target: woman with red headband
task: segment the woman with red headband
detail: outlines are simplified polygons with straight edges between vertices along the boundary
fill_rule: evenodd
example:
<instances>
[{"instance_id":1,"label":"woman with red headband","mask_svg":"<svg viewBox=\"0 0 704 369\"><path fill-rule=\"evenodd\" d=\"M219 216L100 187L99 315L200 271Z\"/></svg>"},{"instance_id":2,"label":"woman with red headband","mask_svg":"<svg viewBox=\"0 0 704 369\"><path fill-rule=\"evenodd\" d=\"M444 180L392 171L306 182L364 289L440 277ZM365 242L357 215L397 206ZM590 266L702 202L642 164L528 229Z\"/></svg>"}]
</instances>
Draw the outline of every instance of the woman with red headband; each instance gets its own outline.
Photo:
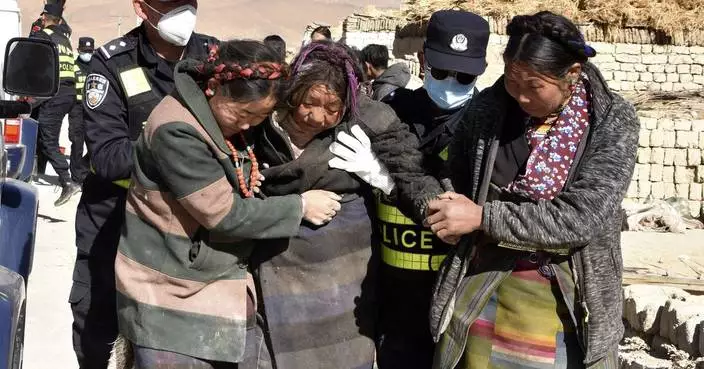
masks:
<instances>
[{"instance_id":1,"label":"woman with red headband","mask_svg":"<svg viewBox=\"0 0 704 369\"><path fill-rule=\"evenodd\" d=\"M134 351L136 368L238 368L238 363L253 364L260 360L260 348L263 344L262 331L257 325L255 292L248 266L255 239L286 238L297 234L302 220L318 225L340 210L339 197L330 191L314 190L262 200L254 197L261 180L257 158L253 152L247 132L266 118L275 106L277 93L288 72L274 51L256 41L231 41L222 44L206 62L187 60L177 65L174 77L176 89L155 108L135 146L135 169L127 200L126 219L115 264L119 323L120 333L130 341Z\"/></svg>"},{"instance_id":2,"label":"woman with red headband","mask_svg":"<svg viewBox=\"0 0 704 369\"><path fill-rule=\"evenodd\" d=\"M351 50L342 44L319 40L305 46L294 61L292 73L284 98L269 121L257 127L256 156L270 167L264 170L263 194L274 196L303 193L312 189L324 189L342 195L341 209L322 226L302 225L297 235L289 239L266 241L255 249L252 259L260 289L260 311L264 312L276 366L288 369L329 368L372 368L374 363L375 311L375 275L378 262L378 250L368 209L374 204L368 183L399 199L403 211L411 217L422 220L427 202L442 191L439 182L424 175L421 165L422 155L416 149L418 142L387 105L373 101L359 91L363 73ZM412 236L396 229L397 235L413 243ZM388 229L385 237L393 237L394 230ZM408 219L400 213L398 219ZM335 158L334 152L345 159Z\"/></svg>"}]
</instances>

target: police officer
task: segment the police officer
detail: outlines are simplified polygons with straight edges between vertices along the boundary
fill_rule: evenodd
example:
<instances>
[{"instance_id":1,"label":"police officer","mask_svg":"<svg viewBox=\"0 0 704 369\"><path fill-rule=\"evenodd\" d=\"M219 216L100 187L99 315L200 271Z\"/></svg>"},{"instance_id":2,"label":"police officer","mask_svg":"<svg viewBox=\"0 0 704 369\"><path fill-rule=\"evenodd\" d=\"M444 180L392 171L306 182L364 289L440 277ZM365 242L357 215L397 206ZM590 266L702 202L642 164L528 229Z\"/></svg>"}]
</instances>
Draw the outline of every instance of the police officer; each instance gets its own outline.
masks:
<instances>
[{"instance_id":1,"label":"police officer","mask_svg":"<svg viewBox=\"0 0 704 369\"><path fill-rule=\"evenodd\" d=\"M30 37L33 37L36 33L41 31L44 27L43 17L41 15L34 23L33 21L30 32ZM72 30L63 17L61 17L61 21L59 25L61 31L67 38L71 37ZM46 0L45 4L55 4L61 6L62 9L65 9L65 0Z\"/></svg>"},{"instance_id":2,"label":"police officer","mask_svg":"<svg viewBox=\"0 0 704 369\"><path fill-rule=\"evenodd\" d=\"M46 4L42 13L42 20L44 27L41 31L35 33L33 37L49 40L57 46L59 54L59 69L60 87L57 95L41 104L36 115L39 123L39 142L38 165L42 169L48 159L59 177L59 182L62 188L61 194L53 205L58 206L65 204L75 194L80 191L80 187L71 180L68 161L59 150L59 137L63 119L71 110L75 102L75 79L73 51L70 40L64 33L65 29L60 26L63 9L60 4Z\"/></svg>"},{"instance_id":3,"label":"police officer","mask_svg":"<svg viewBox=\"0 0 704 369\"><path fill-rule=\"evenodd\" d=\"M95 42L93 38L87 37L80 37L78 45L78 56L75 61L76 95L76 101L69 115L69 122L68 137L71 142L70 165L70 171L72 180L78 184L82 184L88 172L88 167L87 163L83 158L83 148L85 140L85 128L83 112L83 96L85 81L87 76L90 72L90 61L93 55Z\"/></svg>"},{"instance_id":4,"label":"police officer","mask_svg":"<svg viewBox=\"0 0 704 369\"><path fill-rule=\"evenodd\" d=\"M425 74L423 87L416 90L397 89L382 100L390 105L400 118L419 139L424 158L424 169L439 180L447 155L447 147L451 140L463 108L476 92L475 86L476 78L486 70L486 50L490 32L488 23L478 15L463 11L450 10L433 13L429 22L424 50ZM380 339L377 359L380 369L399 368L432 368L434 344L430 334L428 317L432 290L437 270L449 247L433 235L430 229L415 224L400 213L388 199L381 198L377 213L381 231L382 249L382 266L380 276Z\"/></svg>"},{"instance_id":5,"label":"police officer","mask_svg":"<svg viewBox=\"0 0 704 369\"><path fill-rule=\"evenodd\" d=\"M214 38L193 33L196 21L197 0L132 0L136 15L143 20L142 24L122 37L109 42L95 51L90 64L91 72L86 78L83 102L90 171L83 184L83 191L76 215L76 239L78 251L74 271L73 284L69 299L74 317L73 330L74 348L81 368L107 368L111 347L117 336L116 296L114 264L126 203L126 194L133 165L133 142L138 138L151 111L174 88L173 71L177 61L186 58L206 58L211 45L217 42Z\"/></svg>"}]
</instances>

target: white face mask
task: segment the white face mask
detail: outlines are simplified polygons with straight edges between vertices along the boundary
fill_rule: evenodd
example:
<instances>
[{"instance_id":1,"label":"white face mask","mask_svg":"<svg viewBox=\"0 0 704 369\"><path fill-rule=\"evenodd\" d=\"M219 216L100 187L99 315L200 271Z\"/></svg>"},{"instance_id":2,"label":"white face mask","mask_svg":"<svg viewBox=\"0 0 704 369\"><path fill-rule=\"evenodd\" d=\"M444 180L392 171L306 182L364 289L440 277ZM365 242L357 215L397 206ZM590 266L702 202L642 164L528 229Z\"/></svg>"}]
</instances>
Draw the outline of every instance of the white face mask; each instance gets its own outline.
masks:
<instances>
[{"instance_id":1,"label":"white face mask","mask_svg":"<svg viewBox=\"0 0 704 369\"><path fill-rule=\"evenodd\" d=\"M472 98L477 78L473 82L467 85L462 84L457 81L456 77L450 76L442 80L438 80L433 78L429 70L427 70L424 79L424 87L432 101L441 109L448 110L459 108Z\"/></svg>"},{"instance_id":2,"label":"white face mask","mask_svg":"<svg viewBox=\"0 0 704 369\"><path fill-rule=\"evenodd\" d=\"M184 5L176 8L164 14L156 10L145 2L144 4L154 11L162 16L155 27L150 21L149 24L156 29L164 40L176 46L186 46L196 26L196 15L197 11L195 7L191 5Z\"/></svg>"},{"instance_id":3,"label":"white face mask","mask_svg":"<svg viewBox=\"0 0 704 369\"><path fill-rule=\"evenodd\" d=\"M83 62L88 63L89 63L91 59L93 54L91 53L81 53L80 52L79 57Z\"/></svg>"}]
</instances>

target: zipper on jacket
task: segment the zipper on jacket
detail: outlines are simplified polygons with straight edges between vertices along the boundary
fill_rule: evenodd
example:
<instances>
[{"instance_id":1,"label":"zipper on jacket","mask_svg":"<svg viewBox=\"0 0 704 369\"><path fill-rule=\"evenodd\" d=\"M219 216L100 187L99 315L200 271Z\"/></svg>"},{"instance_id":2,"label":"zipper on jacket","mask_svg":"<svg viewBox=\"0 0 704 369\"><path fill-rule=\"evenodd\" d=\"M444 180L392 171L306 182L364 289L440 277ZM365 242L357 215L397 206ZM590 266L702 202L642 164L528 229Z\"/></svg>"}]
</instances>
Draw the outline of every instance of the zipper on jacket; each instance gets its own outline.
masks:
<instances>
[{"instance_id":1,"label":"zipper on jacket","mask_svg":"<svg viewBox=\"0 0 704 369\"><path fill-rule=\"evenodd\" d=\"M580 341L586 357L588 354L588 333L589 311L588 307L584 299L585 293L585 285L583 279L583 268L581 260L576 252L572 257L574 268L573 273L577 283L575 284L577 288L577 301L582 311L581 321L579 322L582 328L581 340Z\"/></svg>"}]
</instances>

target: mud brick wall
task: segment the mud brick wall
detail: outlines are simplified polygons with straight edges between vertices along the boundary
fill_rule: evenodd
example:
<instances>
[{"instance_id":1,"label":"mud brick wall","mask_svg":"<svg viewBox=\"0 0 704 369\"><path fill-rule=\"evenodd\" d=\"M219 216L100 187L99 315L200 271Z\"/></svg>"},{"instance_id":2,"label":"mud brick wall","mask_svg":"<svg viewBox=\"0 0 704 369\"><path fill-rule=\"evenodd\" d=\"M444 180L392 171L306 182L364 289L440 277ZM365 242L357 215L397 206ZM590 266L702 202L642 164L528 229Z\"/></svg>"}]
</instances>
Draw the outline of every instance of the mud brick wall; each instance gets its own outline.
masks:
<instances>
[{"instance_id":1,"label":"mud brick wall","mask_svg":"<svg viewBox=\"0 0 704 369\"><path fill-rule=\"evenodd\" d=\"M657 199L663 199L675 196L688 199L692 215L698 217L704 214L704 132L704 117L698 116L696 112L646 110L639 112L641 128L636 168L627 193L627 198L641 202L650 197Z\"/></svg>"},{"instance_id":2,"label":"mud brick wall","mask_svg":"<svg viewBox=\"0 0 704 369\"><path fill-rule=\"evenodd\" d=\"M657 31L632 28L610 28L606 29L591 25L585 25L580 27L588 42L597 50L598 54L592 61L599 67L612 90L628 92L639 91L693 91L704 90L704 31L695 31L685 34L676 34L671 37ZM343 22L343 40L349 45L360 49L371 43L382 44L388 47L394 59L417 63L416 53L422 49L425 30L423 24L408 24L396 18L352 15ZM492 32L487 55L489 66L486 72L478 81L478 87L482 88L490 85L502 74L503 68L502 54L508 38L505 34L505 29L508 19L498 19L487 17Z\"/></svg>"},{"instance_id":3,"label":"mud brick wall","mask_svg":"<svg viewBox=\"0 0 704 369\"><path fill-rule=\"evenodd\" d=\"M704 316L704 299L700 296L692 295L678 288L650 285L632 285L624 288L624 308L623 317L626 328L626 338L620 347L619 358L623 369L662 368L700 368L704 367ZM631 344L640 341L638 345Z\"/></svg>"}]
</instances>

